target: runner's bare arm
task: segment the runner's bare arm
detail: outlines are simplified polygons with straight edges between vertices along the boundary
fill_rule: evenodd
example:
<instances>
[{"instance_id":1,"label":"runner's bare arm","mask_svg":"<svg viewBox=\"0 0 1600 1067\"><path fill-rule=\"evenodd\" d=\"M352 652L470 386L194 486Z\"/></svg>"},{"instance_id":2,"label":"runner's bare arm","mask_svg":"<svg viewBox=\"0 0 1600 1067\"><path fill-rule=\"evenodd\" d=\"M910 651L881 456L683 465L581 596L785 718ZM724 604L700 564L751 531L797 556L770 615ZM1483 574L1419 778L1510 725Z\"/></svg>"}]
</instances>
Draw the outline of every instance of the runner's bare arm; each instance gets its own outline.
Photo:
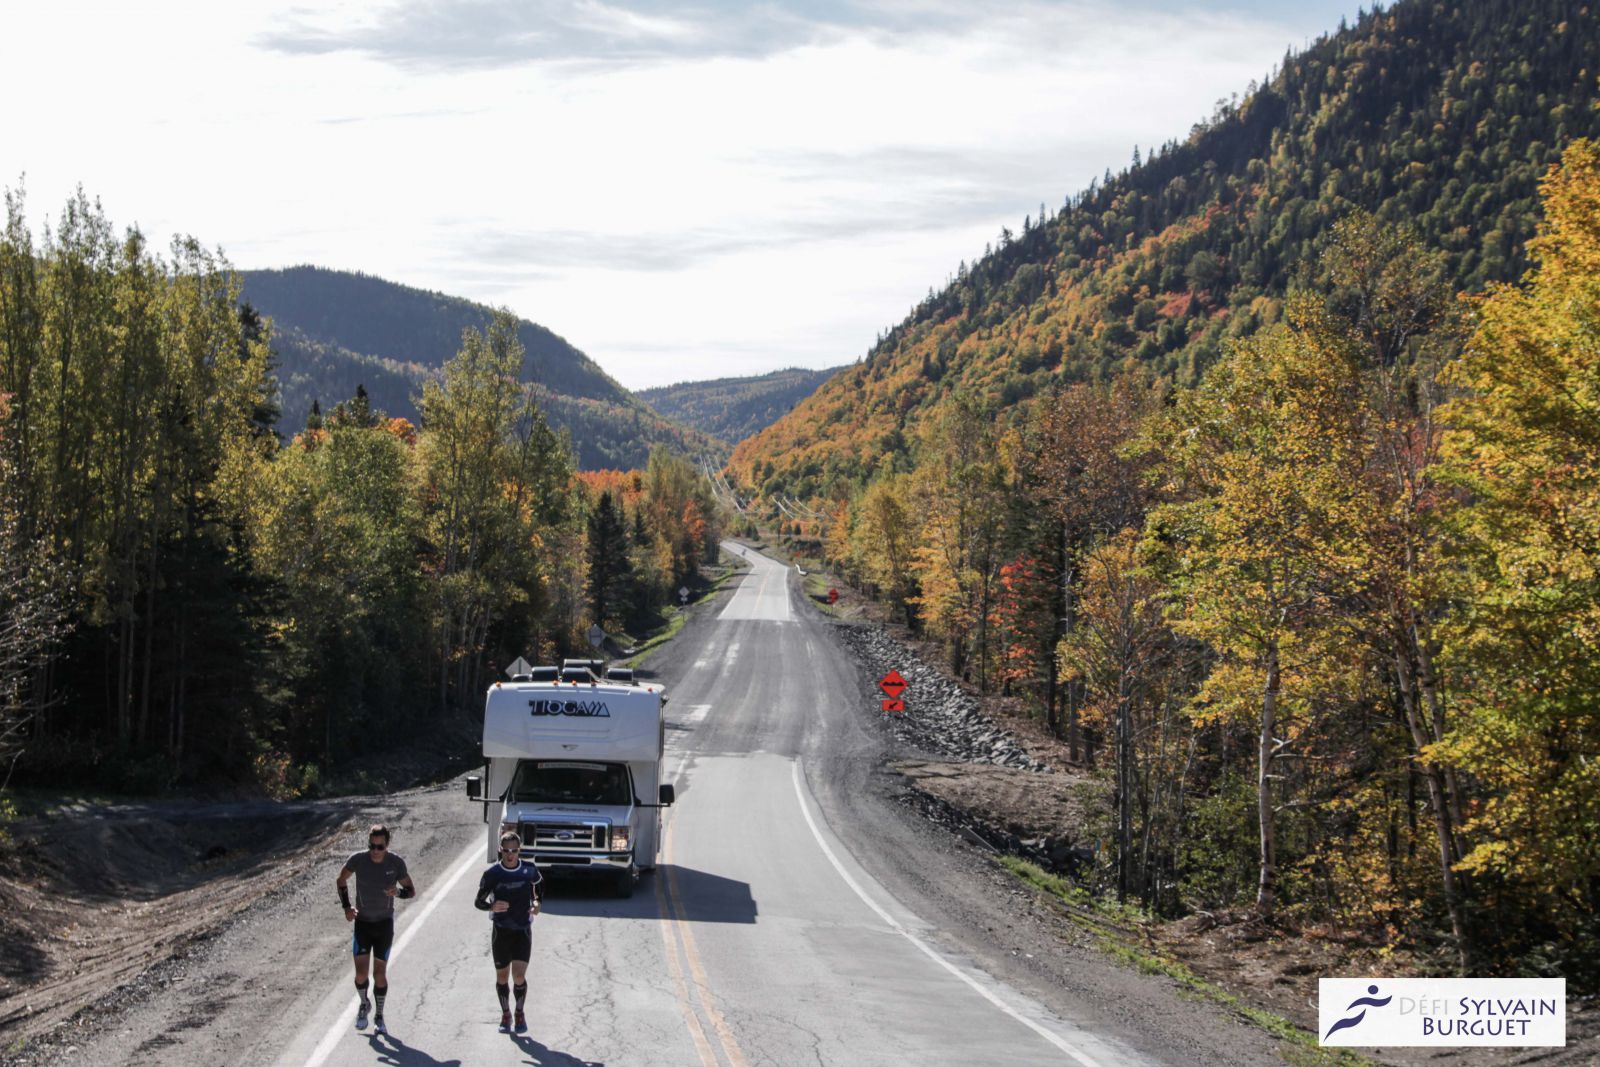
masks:
<instances>
[{"instance_id":1,"label":"runner's bare arm","mask_svg":"<svg viewBox=\"0 0 1600 1067\"><path fill-rule=\"evenodd\" d=\"M397 896L401 899L409 899L416 896L416 889L413 881L408 875L399 880L399 889Z\"/></svg>"}]
</instances>

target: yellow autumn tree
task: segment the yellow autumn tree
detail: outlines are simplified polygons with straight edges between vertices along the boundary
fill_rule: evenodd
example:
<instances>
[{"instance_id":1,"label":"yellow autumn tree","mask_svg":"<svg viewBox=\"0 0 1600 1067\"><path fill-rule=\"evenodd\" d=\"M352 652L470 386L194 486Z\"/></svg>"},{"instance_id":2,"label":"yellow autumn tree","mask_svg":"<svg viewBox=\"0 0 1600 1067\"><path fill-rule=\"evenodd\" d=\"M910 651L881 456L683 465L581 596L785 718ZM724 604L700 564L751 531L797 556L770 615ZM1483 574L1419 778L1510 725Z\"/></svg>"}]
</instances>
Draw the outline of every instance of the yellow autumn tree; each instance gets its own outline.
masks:
<instances>
[{"instance_id":1,"label":"yellow autumn tree","mask_svg":"<svg viewBox=\"0 0 1600 1067\"><path fill-rule=\"evenodd\" d=\"M911 492L907 477L885 474L868 485L851 510L850 554L862 574L893 607L904 612L907 624L912 625L914 616L911 600L916 591L912 568L917 524L908 502Z\"/></svg>"},{"instance_id":2,"label":"yellow autumn tree","mask_svg":"<svg viewBox=\"0 0 1600 1067\"><path fill-rule=\"evenodd\" d=\"M1154 510L1146 529L1146 557L1162 569L1173 589L1174 628L1213 647L1218 659L1193 705L1196 719L1254 720L1257 729L1256 792L1259 851L1256 908L1265 916L1275 911L1278 877L1275 825L1278 808L1287 801L1279 763L1288 755L1304 755L1299 744L1319 715L1319 693L1342 688L1349 638L1346 614L1339 608L1357 589L1361 553L1346 533L1371 525L1363 521L1358 396L1350 385L1358 378L1349 350L1313 333L1280 327L1238 344L1157 426L1170 502Z\"/></svg>"},{"instance_id":3,"label":"yellow autumn tree","mask_svg":"<svg viewBox=\"0 0 1600 1067\"><path fill-rule=\"evenodd\" d=\"M1502 929L1503 952L1525 960L1530 947L1560 973L1600 965L1600 680L1600 146L1580 140L1542 182L1546 224L1529 246L1535 266L1521 284L1496 287L1477 305L1478 327L1464 355L1447 369L1447 379L1465 392L1446 409L1445 453L1452 475L1472 496L1455 516L1470 566L1465 604L1449 634L1447 659L1469 678L1462 719L1446 747L1488 789L1484 805L1471 824L1479 838L1461 866L1482 876L1501 902L1514 902L1528 927L1516 934Z\"/></svg>"}]
</instances>

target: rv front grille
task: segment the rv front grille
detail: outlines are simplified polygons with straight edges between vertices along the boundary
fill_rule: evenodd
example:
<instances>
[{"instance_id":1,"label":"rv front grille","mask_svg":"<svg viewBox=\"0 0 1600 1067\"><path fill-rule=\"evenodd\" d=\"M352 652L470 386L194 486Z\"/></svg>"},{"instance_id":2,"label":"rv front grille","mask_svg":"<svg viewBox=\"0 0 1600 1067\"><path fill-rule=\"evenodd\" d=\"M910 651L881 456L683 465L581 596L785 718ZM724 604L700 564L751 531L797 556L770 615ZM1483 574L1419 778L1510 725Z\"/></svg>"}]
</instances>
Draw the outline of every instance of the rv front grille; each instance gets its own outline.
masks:
<instances>
[{"instance_id":1,"label":"rv front grille","mask_svg":"<svg viewBox=\"0 0 1600 1067\"><path fill-rule=\"evenodd\" d=\"M606 849L608 840L608 825L604 823L523 823L523 839L528 846L540 851L555 850L590 851Z\"/></svg>"}]
</instances>

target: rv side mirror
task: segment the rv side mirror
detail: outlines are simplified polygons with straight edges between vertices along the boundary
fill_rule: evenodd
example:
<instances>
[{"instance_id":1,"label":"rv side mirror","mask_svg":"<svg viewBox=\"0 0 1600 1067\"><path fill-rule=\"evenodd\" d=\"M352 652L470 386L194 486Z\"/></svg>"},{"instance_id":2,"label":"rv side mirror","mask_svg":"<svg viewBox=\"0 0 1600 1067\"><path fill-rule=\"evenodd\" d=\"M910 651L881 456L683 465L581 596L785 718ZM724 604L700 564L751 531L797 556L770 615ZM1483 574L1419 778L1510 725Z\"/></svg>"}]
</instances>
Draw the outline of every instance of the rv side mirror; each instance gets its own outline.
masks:
<instances>
[{"instance_id":1,"label":"rv side mirror","mask_svg":"<svg viewBox=\"0 0 1600 1067\"><path fill-rule=\"evenodd\" d=\"M675 787L671 784L664 784L659 787L659 802L661 806L671 806L675 800Z\"/></svg>"},{"instance_id":2,"label":"rv side mirror","mask_svg":"<svg viewBox=\"0 0 1600 1067\"><path fill-rule=\"evenodd\" d=\"M480 776L476 775L469 775L466 780L467 797L471 800L480 800L482 796L482 780Z\"/></svg>"}]
</instances>

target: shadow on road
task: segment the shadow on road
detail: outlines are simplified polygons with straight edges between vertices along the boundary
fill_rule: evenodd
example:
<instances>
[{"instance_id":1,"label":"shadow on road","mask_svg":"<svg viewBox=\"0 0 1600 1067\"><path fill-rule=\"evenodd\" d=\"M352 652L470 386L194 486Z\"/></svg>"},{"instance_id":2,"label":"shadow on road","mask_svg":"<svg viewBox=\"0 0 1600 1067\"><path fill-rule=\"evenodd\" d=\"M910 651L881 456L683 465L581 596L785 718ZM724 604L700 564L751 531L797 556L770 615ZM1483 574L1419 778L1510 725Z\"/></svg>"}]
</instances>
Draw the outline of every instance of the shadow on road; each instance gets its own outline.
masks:
<instances>
[{"instance_id":1,"label":"shadow on road","mask_svg":"<svg viewBox=\"0 0 1600 1067\"><path fill-rule=\"evenodd\" d=\"M658 882L665 891L670 908L674 902L683 919L696 922L754 924L759 912L748 883L684 866L663 864L644 875L632 898L618 900L609 881L572 876L551 878L543 884L542 909L545 914L606 918L657 920L662 918L655 889Z\"/></svg>"},{"instance_id":2,"label":"shadow on road","mask_svg":"<svg viewBox=\"0 0 1600 1067\"><path fill-rule=\"evenodd\" d=\"M530 1058L524 1062L537 1067L606 1067L603 1063L583 1060L552 1049L527 1036L515 1035L511 1038L518 1048Z\"/></svg>"},{"instance_id":3,"label":"shadow on road","mask_svg":"<svg viewBox=\"0 0 1600 1067\"><path fill-rule=\"evenodd\" d=\"M369 1039L369 1045L378 1056L377 1063L397 1067L461 1067L460 1059L440 1060L421 1050L410 1047L392 1034L374 1034Z\"/></svg>"},{"instance_id":4,"label":"shadow on road","mask_svg":"<svg viewBox=\"0 0 1600 1067\"><path fill-rule=\"evenodd\" d=\"M723 877L712 873L676 865L659 865L653 877L665 879L669 897L683 913L681 917L690 921L722 923L755 923L758 911L748 883Z\"/></svg>"}]
</instances>

